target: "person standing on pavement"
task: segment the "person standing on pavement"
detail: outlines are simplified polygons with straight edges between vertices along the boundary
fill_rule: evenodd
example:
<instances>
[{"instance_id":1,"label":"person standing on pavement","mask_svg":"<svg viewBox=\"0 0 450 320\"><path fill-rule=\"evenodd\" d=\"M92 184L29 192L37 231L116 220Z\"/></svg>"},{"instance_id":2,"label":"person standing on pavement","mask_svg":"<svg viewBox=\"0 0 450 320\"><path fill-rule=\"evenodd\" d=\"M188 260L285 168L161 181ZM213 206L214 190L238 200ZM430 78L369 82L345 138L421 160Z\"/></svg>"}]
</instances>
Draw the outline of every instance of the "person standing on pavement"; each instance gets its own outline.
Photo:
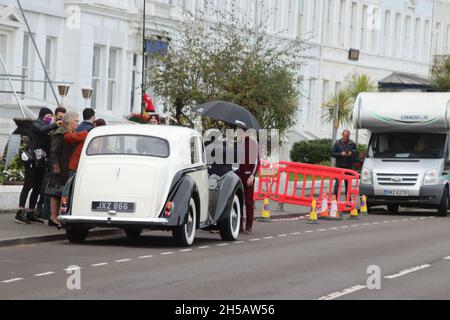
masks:
<instances>
[{"instance_id":1,"label":"person standing on pavement","mask_svg":"<svg viewBox=\"0 0 450 320\"><path fill-rule=\"evenodd\" d=\"M89 132L90 131L94 128L94 123L96 119L96 114L94 110L90 108L86 108L83 112L83 119L84 121L80 124L76 130L76 133L79 133L85 131Z\"/></svg>"},{"instance_id":2,"label":"person standing on pavement","mask_svg":"<svg viewBox=\"0 0 450 320\"><path fill-rule=\"evenodd\" d=\"M241 217L241 233L250 234L253 232L254 214L254 192L255 178L259 168L260 163L259 152L259 145L256 138L248 132L238 129L238 156L239 166L238 175L243 183L245 200L246 216L246 225L244 230L243 219L243 214Z\"/></svg>"},{"instance_id":3,"label":"person standing on pavement","mask_svg":"<svg viewBox=\"0 0 450 320\"><path fill-rule=\"evenodd\" d=\"M42 188L42 185L46 172L48 157L50 146L50 138L49 133L62 125L62 121L57 121L53 123L53 112L48 108L42 108L39 113L39 116L37 120L33 122L30 130L29 145L29 149L34 158L25 163L25 179L23 188L20 195L19 205L19 209L15 217L15 221L20 224L39 223L43 223L43 221L37 218L34 211L36 208L37 201ZM32 190L29 202L29 211L25 210L26 201L31 190Z\"/></svg>"},{"instance_id":4,"label":"person standing on pavement","mask_svg":"<svg viewBox=\"0 0 450 320\"><path fill-rule=\"evenodd\" d=\"M79 117L76 112L68 112L65 116L63 125L51 134L51 149L50 147L51 171L49 185L53 186L55 192L58 188L62 192L62 190L66 184L69 178L69 160L76 146L64 142L64 136L69 131L75 131L78 125ZM59 207L62 194L60 194L58 189L57 193L51 195L51 212L49 222L49 226L59 226L59 222L57 220Z\"/></svg>"},{"instance_id":5,"label":"person standing on pavement","mask_svg":"<svg viewBox=\"0 0 450 320\"><path fill-rule=\"evenodd\" d=\"M355 161L358 154L358 150L357 146L350 138L351 134L348 129L343 131L342 139L335 143L332 149L332 157L336 159L336 167L343 169L353 170ZM338 196L339 190L339 181L336 181L334 189L334 195ZM348 181L345 181L345 189L347 194L348 186Z\"/></svg>"},{"instance_id":6,"label":"person standing on pavement","mask_svg":"<svg viewBox=\"0 0 450 320\"><path fill-rule=\"evenodd\" d=\"M52 157L52 153L50 152L45 175L42 185L38 203L35 211L36 215L39 219L48 220L50 216L51 206L49 197L45 195L45 191L50 180L51 173L52 171L51 164L53 161ZM55 122L61 121L63 122L65 114L68 112L64 107L59 107L55 109ZM50 142L51 140L51 136L53 132L57 130L57 129L50 133Z\"/></svg>"}]
</instances>

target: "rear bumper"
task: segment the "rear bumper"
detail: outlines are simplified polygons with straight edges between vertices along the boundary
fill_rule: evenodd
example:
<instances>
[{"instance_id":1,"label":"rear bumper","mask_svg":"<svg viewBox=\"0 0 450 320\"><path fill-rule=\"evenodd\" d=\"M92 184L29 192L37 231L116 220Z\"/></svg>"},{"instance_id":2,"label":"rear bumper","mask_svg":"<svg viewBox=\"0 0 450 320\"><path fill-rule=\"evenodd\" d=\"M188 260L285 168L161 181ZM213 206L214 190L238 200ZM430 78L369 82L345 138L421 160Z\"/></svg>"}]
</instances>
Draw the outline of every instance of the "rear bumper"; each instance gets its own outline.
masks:
<instances>
[{"instance_id":1,"label":"rear bumper","mask_svg":"<svg viewBox=\"0 0 450 320\"><path fill-rule=\"evenodd\" d=\"M418 196L402 197L392 197L382 196L376 195L374 186L365 186L361 185L360 189L361 195L365 195L370 206L384 205L388 205L392 204L404 206L409 207L428 208L432 208L440 205L445 186L444 185L432 186L425 186L421 187L420 191Z\"/></svg>"},{"instance_id":2,"label":"rear bumper","mask_svg":"<svg viewBox=\"0 0 450 320\"><path fill-rule=\"evenodd\" d=\"M57 218L65 228L76 225L78 226L82 226L86 228L104 227L105 228L124 228L128 227L151 228L166 228L171 227L169 224L169 220L161 218L145 219L134 219L116 218L112 217L104 218L90 217L62 215Z\"/></svg>"}]
</instances>

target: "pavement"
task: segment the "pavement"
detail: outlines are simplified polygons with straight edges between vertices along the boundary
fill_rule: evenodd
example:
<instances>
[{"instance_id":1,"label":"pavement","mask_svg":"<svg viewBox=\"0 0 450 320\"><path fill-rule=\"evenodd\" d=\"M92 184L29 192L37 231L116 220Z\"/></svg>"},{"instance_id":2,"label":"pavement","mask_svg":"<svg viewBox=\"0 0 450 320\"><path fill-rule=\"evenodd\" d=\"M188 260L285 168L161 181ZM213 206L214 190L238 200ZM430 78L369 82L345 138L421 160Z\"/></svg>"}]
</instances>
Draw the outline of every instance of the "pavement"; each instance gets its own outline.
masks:
<instances>
[{"instance_id":1,"label":"pavement","mask_svg":"<svg viewBox=\"0 0 450 320\"><path fill-rule=\"evenodd\" d=\"M3 247L54 241L66 240L65 232L54 227L50 227L46 225L30 224L32 225L23 225L15 223L14 220L15 213L10 210L6 211L0 212L0 247ZM282 211L277 211L278 205L275 203L271 203L272 220L291 219L297 219L304 218L307 213L308 208L286 205ZM120 230L114 230L97 229L90 233L90 236L117 234L121 232ZM258 201L255 205L255 216L258 220L262 214L262 203Z\"/></svg>"},{"instance_id":2,"label":"pavement","mask_svg":"<svg viewBox=\"0 0 450 320\"><path fill-rule=\"evenodd\" d=\"M146 232L139 239L131 240L122 235L92 238L82 245L74 245L64 241L0 248L0 299L84 299L91 300L106 299L195 300L200 306L204 300L314 300L318 299L331 300L339 299L348 300L374 299L387 300L420 299L450 299L450 269L450 218L436 218L433 211L402 211L395 215L383 211L357 220L321 221L319 225L309 225L303 220L264 223L256 222L253 235L241 235L238 242L221 242L219 235L198 231L194 247L186 249L174 247L170 234L162 232ZM69 287L75 273L79 275L79 289ZM376 281L370 281L375 269ZM370 285L379 282L376 288Z\"/></svg>"}]
</instances>

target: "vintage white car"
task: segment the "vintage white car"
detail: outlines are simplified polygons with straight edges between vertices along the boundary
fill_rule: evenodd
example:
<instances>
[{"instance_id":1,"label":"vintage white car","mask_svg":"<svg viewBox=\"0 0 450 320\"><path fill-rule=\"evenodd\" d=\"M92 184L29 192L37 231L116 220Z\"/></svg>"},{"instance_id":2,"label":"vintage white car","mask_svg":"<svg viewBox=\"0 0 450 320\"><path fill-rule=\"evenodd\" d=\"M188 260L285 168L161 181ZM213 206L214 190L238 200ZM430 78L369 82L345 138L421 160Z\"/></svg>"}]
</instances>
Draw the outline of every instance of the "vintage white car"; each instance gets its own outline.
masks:
<instances>
[{"instance_id":1,"label":"vintage white car","mask_svg":"<svg viewBox=\"0 0 450 320\"><path fill-rule=\"evenodd\" d=\"M200 134L189 128L166 126L121 125L97 128L90 133L85 143L80 160L79 169L76 176L68 182L63 195L59 220L66 231L69 241L78 243L84 242L90 229L98 227L123 229L128 237L139 237L144 229L171 231L178 246L191 246L194 241L197 229L210 230L219 230L223 241L235 241L239 235L244 196L242 183L233 170L226 171L219 176L208 172L211 168L206 162L204 142Z\"/></svg>"}]
</instances>

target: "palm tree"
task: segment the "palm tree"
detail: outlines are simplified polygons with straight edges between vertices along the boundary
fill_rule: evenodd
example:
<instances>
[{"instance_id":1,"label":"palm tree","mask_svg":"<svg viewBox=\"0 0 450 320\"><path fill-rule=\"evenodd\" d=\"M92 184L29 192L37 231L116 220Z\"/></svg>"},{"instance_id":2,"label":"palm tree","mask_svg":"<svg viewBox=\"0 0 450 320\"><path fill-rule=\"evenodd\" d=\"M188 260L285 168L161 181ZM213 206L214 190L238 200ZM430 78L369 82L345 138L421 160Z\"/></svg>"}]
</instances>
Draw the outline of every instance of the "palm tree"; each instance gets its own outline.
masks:
<instances>
[{"instance_id":1,"label":"palm tree","mask_svg":"<svg viewBox=\"0 0 450 320\"><path fill-rule=\"evenodd\" d=\"M331 95L326 103L324 103L323 107L326 111L323 117L325 121L331 122L335 122L335 114L336 106L339 105L338 123L338 127L342 125L347 125L351 123L352 119L352 100L347 91L345 89Z\"/></svg>"},{"instance_id":2,"label":"palm tree","mask_svg":"<svg viewBox=\"0 0 450 320\"><path fill-rule=\"evenodd\" d=\"M450 57L449 55L444 61L442 66L435 66L432 71L432 79L434 86L439 90L437 91L448 92L450 91Z\"/></svg>"},{"instance_id":3,"label":"palm tree","mask_svg":"<svg viewBox=\"0 0 450 320\"><path fill-rule=\"evenodd\" d=\"M374 92L378 91L378 87L374 84L369 76L365 74L359 75L354 75L348 86L346 90L352 101L353 105L360 93L369 92ZM356 137L355 141L358 146L359 142L359 128L356 131Z\"/></svg>"}]
</instances>

